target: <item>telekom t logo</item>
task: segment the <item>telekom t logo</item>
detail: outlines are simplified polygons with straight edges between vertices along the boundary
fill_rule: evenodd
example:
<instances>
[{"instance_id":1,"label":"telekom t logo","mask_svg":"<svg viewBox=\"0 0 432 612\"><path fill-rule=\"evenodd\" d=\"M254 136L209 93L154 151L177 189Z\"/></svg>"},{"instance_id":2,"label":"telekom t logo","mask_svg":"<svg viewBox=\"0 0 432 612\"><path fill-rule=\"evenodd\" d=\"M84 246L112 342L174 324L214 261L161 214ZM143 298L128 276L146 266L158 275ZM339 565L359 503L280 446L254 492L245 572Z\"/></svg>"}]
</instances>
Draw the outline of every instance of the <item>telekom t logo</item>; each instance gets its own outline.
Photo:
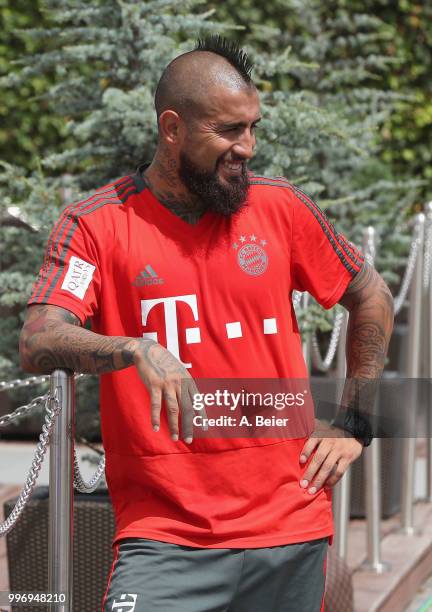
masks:
<instances>
[{"instance_id":1,"label":"telekom t logo","mask_svg":"<svg viewBox=\"0 0 432 612\"><path fill-rule=\"evenodd\" d=\"M163 305L167 343L167 349L183 364L185 368L191 368L193 364L182 362L179 352L179 335L177 315L177 303L180 302L187 304L191 310L195 321L198 321L198 314L197 297L195 294L153 299L141 300L142 325L146 326L149 313L157 305ZM218 323L221 327L221 338L223 337L222 326L225 326L226 339L235 342L243 337L242 321L230 321L225 323ZM261 332L265 335L273 335L278 334L278 325L276 317L261 318ZM187 344L196 344L201 342L200 327L191 327L185 329L185 338ZM145 332L142 336L158 342L158 337L157 332ZM259 327L257 327L256 333L258 333Z\"/></svg>"},{"instance_id":2,"label":"telekom t logo","mask_svg":"<svg viewBox=\"0 0 432 612\"><path fill-rule=\"evenodd\" d=\"M187 304L190 308L193 314L195 321L198 321L198 314L197 297L194 293L190 295L179 296L164 298L160 298L145 300L141 300L142 325L146 326L149 313L156 305L163 304L165 321L167 344L167 349L187 368L192 368L192 363L182 363L179 352L179 340L177 320L177 302L182 302ZM186 337L186 344L201 343L200 331L199 326L185 329ZM143 336L158 342L157 332L146 332Z\"/></svg>"}]
</instances>

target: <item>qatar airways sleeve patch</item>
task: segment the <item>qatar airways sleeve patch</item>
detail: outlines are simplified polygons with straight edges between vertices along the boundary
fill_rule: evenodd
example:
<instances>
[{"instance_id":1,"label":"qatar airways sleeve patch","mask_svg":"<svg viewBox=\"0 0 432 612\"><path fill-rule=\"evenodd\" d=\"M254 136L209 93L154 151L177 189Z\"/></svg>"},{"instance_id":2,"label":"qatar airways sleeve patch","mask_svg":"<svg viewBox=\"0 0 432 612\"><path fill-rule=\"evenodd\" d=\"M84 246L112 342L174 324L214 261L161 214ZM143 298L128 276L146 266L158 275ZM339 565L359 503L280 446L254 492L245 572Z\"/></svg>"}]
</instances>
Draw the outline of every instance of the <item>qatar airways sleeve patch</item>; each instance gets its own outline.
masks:
<instances>
[{"instance_id":1,"label":"qatar airways sleeve patch","mask_svg":"<svg viewBox=\"0 0 432 612\"><path fill-rule=\"evenodd\" d=\"M95 266L73 255L70 260L66 275L61 286L62 289L83 300L86 292L92 279L95 270Z\"/></svg>"}]
</instances>

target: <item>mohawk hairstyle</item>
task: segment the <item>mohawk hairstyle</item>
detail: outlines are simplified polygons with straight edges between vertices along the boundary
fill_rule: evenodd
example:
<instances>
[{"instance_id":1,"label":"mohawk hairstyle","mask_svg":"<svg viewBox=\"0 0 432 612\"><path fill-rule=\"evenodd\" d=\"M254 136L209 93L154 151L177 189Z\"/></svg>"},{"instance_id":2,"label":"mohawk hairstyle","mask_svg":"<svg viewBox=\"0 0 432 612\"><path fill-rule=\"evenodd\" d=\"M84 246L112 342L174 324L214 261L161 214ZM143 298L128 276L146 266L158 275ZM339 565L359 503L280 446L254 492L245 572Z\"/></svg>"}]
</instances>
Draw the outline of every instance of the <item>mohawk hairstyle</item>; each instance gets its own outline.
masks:
<instances>
[{"instance_id":1,"label":"mohawk hairstyle","mask_svg":"<svg viewBox=\"0 0 432 612\"><path fill-rule=\"evenodd\" d=\"M226 39L219 35L212 35L198 40L194 51L206 51L215 53L225 58L239 73L242 76L246 83L250 83L252 70L254 66L246 53L234 42Z\"/></svg>"}]
</instances>

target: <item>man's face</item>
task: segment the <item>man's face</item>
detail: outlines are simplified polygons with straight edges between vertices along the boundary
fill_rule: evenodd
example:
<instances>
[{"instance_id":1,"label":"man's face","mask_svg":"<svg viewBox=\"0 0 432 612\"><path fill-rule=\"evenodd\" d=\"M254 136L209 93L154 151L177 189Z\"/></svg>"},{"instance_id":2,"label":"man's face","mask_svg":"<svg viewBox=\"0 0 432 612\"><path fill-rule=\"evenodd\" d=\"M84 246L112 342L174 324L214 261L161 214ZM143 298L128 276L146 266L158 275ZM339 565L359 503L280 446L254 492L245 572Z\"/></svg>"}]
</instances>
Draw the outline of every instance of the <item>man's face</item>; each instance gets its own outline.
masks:
<instances>
[{"instance_id":1,"label":"man's face","mask_svg":"<svg viewBox=\"0 0 432 612\"><path fill-rule=\"evenodd\" d=\"M209 96L203 116L188 123L186 136L179 150L179 176L188 191L200 199L206 206L208 210L227 216L239 210L246 202L249 186L247 163L252 156L255 143L255 128L260 118L259 96L254 86L236 89L222 87Z\"/></svg>"}]
</instances>

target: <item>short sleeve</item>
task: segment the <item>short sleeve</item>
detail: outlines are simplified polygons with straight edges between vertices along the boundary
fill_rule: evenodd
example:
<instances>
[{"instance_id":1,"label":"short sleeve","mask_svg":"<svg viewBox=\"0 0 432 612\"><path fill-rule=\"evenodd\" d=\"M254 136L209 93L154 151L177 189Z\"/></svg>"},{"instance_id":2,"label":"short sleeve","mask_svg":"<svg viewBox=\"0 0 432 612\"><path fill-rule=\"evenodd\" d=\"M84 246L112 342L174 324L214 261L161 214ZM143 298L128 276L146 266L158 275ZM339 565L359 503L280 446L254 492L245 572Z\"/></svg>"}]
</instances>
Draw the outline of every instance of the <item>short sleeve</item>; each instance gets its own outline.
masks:
<instances>
[{"instance_id":1,"label":"short sleeve","mask_svg":"<svg viewBox=\"0 0 432 612\"><path fill-rule=\"evenodd\" d=\"M364 257L358 249L340 233L339 234L323 212L311 199L298 188L294 188L293 193L292 243L291 256L291 269L293 289L309 292L324 308L331 308L339 301L351 281L364 264Z\"/></svg>"},{"instance_id":2,"label":"short sleeve","mask_svg":"<svg viewBox=\"0 0 432 612\"><path fill-rule=\"evenodd\" d=\"M62 307L74 313L83 323L97 311L101 280L100 271L100 265L96 246L91 234L82 219L69 209L65 210L50 234L43 263L36 281L28 304L49 304Z\"/></svg>"}]
</instances>

